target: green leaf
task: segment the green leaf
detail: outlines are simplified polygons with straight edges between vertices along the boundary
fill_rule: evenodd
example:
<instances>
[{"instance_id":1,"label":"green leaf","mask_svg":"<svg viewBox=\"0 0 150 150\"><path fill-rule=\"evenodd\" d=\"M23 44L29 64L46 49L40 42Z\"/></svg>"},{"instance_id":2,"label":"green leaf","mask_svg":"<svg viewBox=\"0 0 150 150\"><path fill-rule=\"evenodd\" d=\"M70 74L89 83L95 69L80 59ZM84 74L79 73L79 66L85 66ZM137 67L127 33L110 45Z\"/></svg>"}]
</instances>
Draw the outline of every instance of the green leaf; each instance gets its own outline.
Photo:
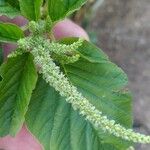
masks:
<instances>
[{"instance_id":1,"label":"green leaf","mask_svg":"<svg viewBox=\"0 0 150 150\"><path fill-rule=\"evenodd\" d=\"M19 1L20 0L5 0L7 3L18 10L20 10Z\"/></svg>"},{"instance_id":2,"label":"green leaf","mask_svg":"<svg viewBox=\"0 0 150 150\"><path fill-rule=\"evenodd\" d=\"M18 1L14 0L16 1L12 0L6 0L8 1L1 0L0 3L0 16L5 15L11 18L13 18L19 15L20 15L20 13L18 9Z\"/></svg>"},{"instance_id":3,"label":"green leaf","mask_svg":"<svg viewBox=\"0 0 150 150\"><path fill-rule=\"evenodd\" d=\"M130 143L103 132L101 129L97 130L77 112L73 110L70 104L66 103L64 98L60 97L58 93L54 89L48 85L40 77L35 90L33 93L26 118L26 122L29 129L33 134L43 145L46 150L65 150L109 150L123 150L127 148ZM69 79L78 89L97 109L101 111L111 119L113 119L125 127L129 128L132 126L131 103L131 97L129 92L123 88L127 85L127 78L123 71L114 64L109 61L107 56L98 48L85 41L81 47L78 50L81 55L80 60L75 63L62 66L66 75ZM67 44L72 43L78 39L66 39L62 42Z\"/></svg>"},{"instance_id":4,"label":"green leaf","mask_svg":"<svg viewBox=\"0 0 150 150\"><path fill-rule=\"evenodd\" d=\"M1 43L0 44L0 67L3 62L3 51ZM0 78L0 82L2 80L1 76Z\"/></svg>"},{"instance_id":5,"label":"green leaf","mask_svg":"<svg viewBox=\"0 0 150 150\"><path fill-rule=\"evenodd\" d=\"M40 19L40 10L43 0L20 0L20 7L22 15L23 15L30 20L34 20L36 21Z\"/></svg>"},{"instance_id":6,"label":"green leaf","mask_svg":"<svg viewBox=\"0 0 150 150\"><path fill-rule=\"evenodd\" d=\"M0 5L4 5L5 4L5 0L1 0L0 3Z\"/></svg>"},{"instance_id":7,"label":"green leaf","mask_svg":"<svg viewBox=\"0 0 150 150\"><path fill-rule=\"evenodd\" d=\"M1 23L0 21L0 42L15 42L21 38L25 37L24 36L24 34L20 27L17 26L17 25L9 23Z\"/></svg>"},{"instance_id":8,"label":"green leaf","mask_svg":"<svg viewBox=\"0 0 150 150\"><path fill-rule=\"evenodd\" d=\"M0 44L0 66L2 64L3 60L3 51L1 43ZM0 79L1 79L1 78L0 77Z\"/></svg>"},{"instance_id":9,"label":"green leaf","mask_svg":"<svg viewBox=\"0 0 150 150\"><path fill-rule=\"evenodd\" d=\"M12 135L14 136L19 130L24 122L25 117L24 117L28 108L28 106L30 99L32 91L35 87L37 79L37 75L35 66L34 65L32 55L28 53L22 55L15 58L9 58L7 62L3 64L0 68L0 75L1 75L3 79L0 83L0 136L4 136L8 134Z\"/></svg>"},{"instance_id":10,"label":"green leaf","mask_svg":"<svg viewBox=\"0 0 150 150\"><path fill-rule=\"evenodd\" d=\"M63 19L67 16L74 12L74 11L79 9L87 0L47 0L48 2L48 9L49 15L51 19L53 22L57 21L61 19Z\"/></svg>"},{"instance_id":11,"label":"green leaf","mask_svg":"<svg viewBox=\"0 0 150 150\"><path fill-rule=\"evenodd\" d=\"M87 60L92 63L96 63L96 62L100 63L104 62L109 61L109 59L107 55L102 51L94 45L93 44L86 41L84 41L81 47L78 48L78 52L80 53L81 57L86 59ZM73 42L77 42L78 40L78 38L65 38L60 41L57 42L65 44L69 45L67 44L72 44Z\"/></svg>"},{"instance_id":12,"label":"green leaf","mask_svg":"<svg viewBox=\"0 0 150 150\"><path fill-rule=\"evenodd\" d=\"M87 150L87 146L89 150L101 150L100 148L102 148L102 150L107 150L105 146L109 146L110 150L116 150L114 146L110 143L107 144L103 142L96 131L89 122L86 122L83 117L82 117L76 112L72 109L71 105L66 103L64 99L65 98L60 97L58 93L51 87L41 78L39 78L35 91L33 93L31 101L28 112L26 116L26 122L29 129L39 140L43 145L45 149L46 150L75 150L79 149L83 150Z\"/></svg>"}]
</instances>

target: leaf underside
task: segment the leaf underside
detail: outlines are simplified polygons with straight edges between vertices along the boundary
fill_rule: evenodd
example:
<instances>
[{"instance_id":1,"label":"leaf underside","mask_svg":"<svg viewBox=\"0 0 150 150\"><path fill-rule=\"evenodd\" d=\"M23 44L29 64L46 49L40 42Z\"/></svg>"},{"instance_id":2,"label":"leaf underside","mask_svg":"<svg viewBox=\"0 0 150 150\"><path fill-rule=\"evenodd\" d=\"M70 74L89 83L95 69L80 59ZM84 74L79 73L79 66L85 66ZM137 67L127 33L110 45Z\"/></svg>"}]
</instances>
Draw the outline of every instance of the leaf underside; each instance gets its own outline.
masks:
<instances>
[{"instance_id":1,"label":"leaf underside","mask_svg":"<svg viewBox=\"0 0 150 150\"><path fill-rule=\"evenodd\" d=\"M59 95L53 88L46 84L44 80L40 76L39 79L35 90L34 90L26 117L26 122L29 129L37 138L43 145L46 150L79 150L77 149L86 150L116 150L125 149L131 144L127 142L106 133L100 130L97 130L76 111L72 109L71 105L66 103L64 98L59 96ZM97 109L101 111L111 119L113 119L118 123L126 127L132 127L131 102L131 98L130 93L123 88L127 83L127 78L123 71L115 65L109 61L107 56L101 51L96 47L85 41L82 46L77 51L82 54L80 60L72 64L62 66L64 72L69 79L78 89ZM63 40L63 43L71 43L78 40L74 38L72 39L67 39Z\"/></svg>"}]
</instances>

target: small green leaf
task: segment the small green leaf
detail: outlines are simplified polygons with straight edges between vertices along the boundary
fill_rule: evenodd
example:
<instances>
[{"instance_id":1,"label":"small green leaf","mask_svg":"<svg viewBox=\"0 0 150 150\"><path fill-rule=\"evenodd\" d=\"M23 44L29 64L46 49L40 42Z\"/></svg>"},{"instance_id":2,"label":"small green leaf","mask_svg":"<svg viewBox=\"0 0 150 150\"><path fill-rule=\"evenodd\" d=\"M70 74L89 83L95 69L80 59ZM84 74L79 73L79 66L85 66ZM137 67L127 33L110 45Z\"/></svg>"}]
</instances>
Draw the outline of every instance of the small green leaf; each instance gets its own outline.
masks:
<instances>
[{"instance_id":1,"label":"small green leaf","mask_svg":"<svg viewBox=\"0 0 150 150\"><path fill-rule=\"evenodd\" d=\"M5 0L7 3L18 10L20 10L19 1L17 0Z\"/></svg>"},{"instance_id":2,"label":"small green leaf","mask_svg":"<svg viewBox=\"0 0 150 150\"><path fill-rule=\"evenodd\" d=\"M41 13L40 15L40 11L43 0L21 0L19 1L20 3L20 7L22 15L23 15L30 20L35 20L35 21L39 20Z\"/></svg>"},{"instance_id":3,"label":"small green leaf","mask_svg":"<svg viewBox=\"0 0 150 150\"><path fill-rule=\"evenodd\" d=\"M24 117L27 110L31 95L32 91L34 88L37 80L37 76L36 69L34 65L32 55L27 53L20 56L13 58L9 58L7 62L3 64L0 68L0 75L2 76L2 80L0 83L0 136L4 136L8 134L12 135L14 136L19 130L24 122Z\"/></svg>"},{"instance_id":4,"label":"small green leaf","mask_svg":"<svg viewBox=\"0 0 150 150\"><path fill-rule=\"evenodd\" d=\"M21 38L25 37L24 36L24 34L20 27L17 26L17 25L9 23L1 23L0 21L0 41L3 42L15 42Z\"/></svg>"},{"instance_id":5,"label":"small green leaf","mask_svg":"<svg viewBox=\"0 0 150 150\"><path fill-rule=\"evenodd\" d=\"M48 0L48 9L49 15L52 21L54 22L64 18L69 15L76 10L77 10L88 0Z\"/></svg>"},{"instance_id":6,"label":"small green leaf","mask_svg":"<svg viewBox=\"0 0 150 150\"><path fill-rule=\"evenodd\" d=\"M59 96L57 92L40 78L35 90L33 93L26 118L26 122L29 129L37 138L43 145L46 150L65 150L88 150L116 150L125 149L129 147L130 143L103 132L102 133L101 129L97 130L92 126L90 122L86 121L85 118L79 115L79 112L73 110L70 104L66 103L64 98ZM131 102L131 98L130 93L123 88L127 85L127 77L122 70L108 60L108 58L101 50L96 47L85 41L82 46L78 48L78 52L82 55L78 62L62 66L63 70L68 78L89 101L99 110L103 112L103 114L108 116L108 118L112 119L119 123L125 127L130 128L132 125ZM75 38L63 40L63 43L68 44L75 42L77 39Z\"/></svg>"},{"instance_id":7,"label":"small green leaf","mask_svg":"<svg viewBox=\"0 0 150 150\"><path fill-rule=\"evenodd\" d=\"M21 12L19 12L17 4L19 2L15 1L15 2L11 0L6 0L8 1L1 0L0 3L0 16L5 15L11 18L13 18L21 14L19 13ZM15 4L15 8L14 6Z\"/></svg>"}]
</instances>

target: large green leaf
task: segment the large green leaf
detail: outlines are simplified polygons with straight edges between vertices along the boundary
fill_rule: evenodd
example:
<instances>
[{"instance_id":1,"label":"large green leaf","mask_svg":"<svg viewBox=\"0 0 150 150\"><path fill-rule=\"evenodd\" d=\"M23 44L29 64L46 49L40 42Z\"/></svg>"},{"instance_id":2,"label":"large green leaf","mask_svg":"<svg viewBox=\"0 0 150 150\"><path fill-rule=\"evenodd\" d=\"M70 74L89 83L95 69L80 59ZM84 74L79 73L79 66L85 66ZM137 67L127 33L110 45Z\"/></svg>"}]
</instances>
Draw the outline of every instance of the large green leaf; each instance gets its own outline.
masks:
<instances>
[{"instance_id":1,"label":"large green leaf","mask_svg":"<svg viewBox=\"0 0 150 150\"><path fill-rule=\"evenodd\" d=\"M48 2L48 9L49 15L53 22L56 21L61 20L59 19L64 19L65 17L69 15L73 12L81 7L87 0L47 0Z\"/></svg>"},{"instance_id":2,"label":"large green leaf","mask_svg":"<svg viewBox=\"0 0 150 150\"><path fill-rule=\"evenodd\" d=\"M0 136L4 136L8 134L13 135L15 135L19 130L22 126L25 117L24 117L27 110L31 95L32 91L35 87L36 82L37 78L36 68L35 68L31 54L26 53L22 55L15 58L9 58L7 62L3 64L0 68L0 75L2 76L2 80L0 83Z\"/></svg>"},{"instance_id":3,"label":"large green leaf","mask_svg":"<svg viewBox=\"0 0 150 150\"><path fill-rule=\"evenodd\" d=\"M17 0L13 1L15 0L1 0L0 3L0 16L5 15L11 18L13 18L19 15L20 15L20 13L18 9L19 9L18 6L19 8L18 4L18 1Z\"/></svg>"},{"instance_id":4,"label":"large green leaf","mask_svg":"<svg viewBox=\"0 0 150 150\"><path fill-rule=\"evenodd\" d=\"M51 87L46 84L40 77L37 86L33 94L29 108L26 118L26 122L29 129L38 139L44 146L46 150L88 150L123 150L130 146L128 142L121 140L113 136L96 129L77 112L72 109L71 105L66 103L64 98L60 97L58 93ZM80 60L75 63L62 66L66 75L69 79L78 89L97 109L101 111L111 119L112 119L126 127L131 127L132 123L131 106L131 97L128 91L123 88L127 83L127 78L123 71L114 64L110 62L105 54L96 47L85 41L82 46L77 50L80 52L81 56ZM65 43L71 43L77 40L75 39L67 39L62 42Z\"/></svg>"},{"instance_id":5,"label":"large green leaf","mask_svg":"<svg viewBox=\"0 0 150 150\"><path fill-rule=\"evenodd\" d=\"M40 10L43 0L21 0L19 1L20 3L20 7L22 15L23 15L30 20L34 20L37 21L40 17Z\"/></svg>"},{"instance_id":6,"label":"large green leaf","mask_svg":"<svg viewBox=\"0 0 150 150\"><path fill-rule=\"evenodd\" d=\"M39 140L42 144L44 146L45 150L75 150L79 149L83 150L87 150L87 146L89 150L109 150L105 147L107 146L111 150L116 150L115 146L114 146L110 143L107 144L103 142L97 132L92 126L90 123L85 121L84 118L79 115L78 112L75 112L70 105L65 102L64 98L60 97L58 93L51 87L47 84L45 82L42 78L39 78L36 89L35 90L32 97L31 102L26 118L26 122L29 129Z\"/></svg>"},{"instance_id":7,"label":"large green leaf","mask_svg":"<svg viewBox=\"0 0 150 150\"><path fill-rule=\"evenodd\" d=\"M15 42L21 38L25 37L24 36L24 34L20 27L17 26L17 25L9 23L1 23L0 21L0 41L3 42Z\"/></svg>"}]
</instances>

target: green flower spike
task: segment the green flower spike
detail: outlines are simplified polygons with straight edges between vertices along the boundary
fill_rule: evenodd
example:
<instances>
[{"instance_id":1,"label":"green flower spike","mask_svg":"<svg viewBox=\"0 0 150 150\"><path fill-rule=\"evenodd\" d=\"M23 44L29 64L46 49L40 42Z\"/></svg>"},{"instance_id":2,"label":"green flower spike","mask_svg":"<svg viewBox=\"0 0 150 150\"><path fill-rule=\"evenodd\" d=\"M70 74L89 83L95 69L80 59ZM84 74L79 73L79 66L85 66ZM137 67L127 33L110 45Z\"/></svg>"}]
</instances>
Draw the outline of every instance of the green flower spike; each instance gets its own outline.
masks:
<instances>
[{"instance_id":1,"label":"green flower spike","mask_svg":"<svg viewBox=\"0 0 150 150\"><path fill-rule=\"evenodd\" d=\"M53 43L49 43L49 45L47 40L44 44L44 38L34 37L29 38L20 40L18 45L21 49L29 51L30 50L34 57L34 61L37 66L41 66L39 72L43 74L43 77L49 85L55 88L55 90L59 92L61 96L66 97L66 101L71 104L74 110L78 110L81 116L82 115L83 116L97 128L101 128L103 131L107 131L109 133L126 140L129 141L140 143L150 143L150 136L146 136L139 133L134 132L132 129L127 129L120 125L121 124L116 124L114 120L110 120L98 110L80 93L78 91L76 87L71 84L62 72L61 72L59 67L55 64L53 59L50 55L54 53L60 55L62 54L61 49L61 44L56 43L56 45ZM62 44L62 51L66 53L67 51L71 49L78 48L81 44L81 40L80 40L76 43L71 44L73 45L66 45ZM65 52L65 47L68 48ZM130 149L132 148L133 149L131 146ZM58 49L59 46L59 51Z\"/></svg>"},{"instance_id":2,"label":"green flower spike","mask_svg":"<svg viewBox=\"0 0 150 150\"><path fill-rule=\"evenodd\" d=\"M144 143L150 143L150 136L146 136L138 133L136 133L131 129L127 129L123 127L119 124L115 124L115 120L110 120L105 116L91 104L89 102L86 98L82 96L82 94L78 92L77 88L71 84L62 72L60 72L60 68L55 64L49 54L49 50L45 49L41 46L39 46L34 48L31 52L34 56L34 58L35 64L40 66L41 67L40 71L43 75L43 77L46 81L48 83L53 87L59 92L61 96L66 97L66 102L71 103L74 110L79 110L79 113L86 118L86 120L90 121L96 128L100 128L118 137L120 137L126 140L135 142Z\"/></svg>"}]
</instances>

